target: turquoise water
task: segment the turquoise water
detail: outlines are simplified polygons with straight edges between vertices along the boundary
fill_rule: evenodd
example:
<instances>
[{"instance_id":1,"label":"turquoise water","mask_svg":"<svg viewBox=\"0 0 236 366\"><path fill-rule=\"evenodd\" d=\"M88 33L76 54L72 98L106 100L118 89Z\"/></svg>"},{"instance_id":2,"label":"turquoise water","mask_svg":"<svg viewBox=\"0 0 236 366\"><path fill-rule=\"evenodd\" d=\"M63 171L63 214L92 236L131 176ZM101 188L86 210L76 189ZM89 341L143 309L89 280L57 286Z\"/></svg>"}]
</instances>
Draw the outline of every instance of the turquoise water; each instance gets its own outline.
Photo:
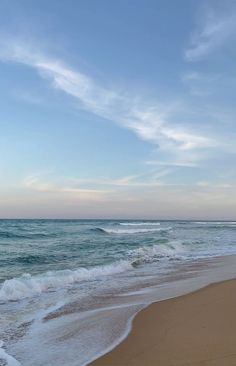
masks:
<instances>
[{"instance_id":1,"label":"turquoise water","mask_svg":"<svg viewBox=\"0 0 236 366\"><path fill-rule=\"evenodd\" d=\"M7 363L5 350L9 350L19 360L21 365L43 365L40 356L31 363L25 355L25 344L22 350L19 346L28 332L36 332L30 340L39 338L39 332L31 324L41 329L44 316L57 309L66 309L75 307L78 314L104 307L105 299L111 299L118 295L123 296L128 292L147 289L159 281L165 282L165 277L189 263L197 263L202 259L236 254L236 222L178 221L92 220L0 220L0 337L5 343L5 349L0 346L0 361ZM94 327L88 317L85 330L80 337L91 337L90 327ZM90 352L81 346L80 353L81 359ZM74 364L71 355L71 362L67 359L66 364L70 366ZM44 360L49 366L54 363ZM49 331L44 325L43 332ZM76 345L80 344L77 337ZM8 360L9 365L15 364ZM100 343L98 349L103 348Z\"/></svg>"},{"instance_id":2,"label":"turquoise water","mask_svg":"<svg viewBox=\"0 0 236 366\"><path fill-rule=\"evenodd\" d=\"M112 274L156 262L156 272L160 263L166 261L194 259L212 256L231 254L236 252L236 239L235 234L236 222L210 222L158 221L113 221L103 220L99 221L85 220L0 220L0 300L17 300L34 294L33 282L40 274L42 291L38 286L35 292L44 292L51 288L59 288L71 283L99 276ZM20 280L23 284L20 290ZM27 282L30 287L27 292ZM45 284L42 282L45 275ZM9 281L14 278L14 283ZM6 287L8 283L8 294ZM14 285L16 292L14 296ZM50 276L52 281L48 281Z\"/></svg>"}]
</instances>

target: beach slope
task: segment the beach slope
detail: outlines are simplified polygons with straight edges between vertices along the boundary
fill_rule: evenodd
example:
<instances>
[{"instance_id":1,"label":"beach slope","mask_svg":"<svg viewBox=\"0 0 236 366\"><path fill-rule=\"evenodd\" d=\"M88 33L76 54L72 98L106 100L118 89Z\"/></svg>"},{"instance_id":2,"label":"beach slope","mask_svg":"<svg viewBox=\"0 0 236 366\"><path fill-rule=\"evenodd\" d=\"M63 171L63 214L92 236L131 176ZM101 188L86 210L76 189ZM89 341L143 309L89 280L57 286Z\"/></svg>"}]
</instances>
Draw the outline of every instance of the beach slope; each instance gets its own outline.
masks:
<instances>
[{"instance_id":1,"label":"beach slope","mask_svg":"<svg viewBox=\"0 0 236 366\"><path fill-rule=\"evenodd\" d=\"M185 366L236 366L236 280L229 280L219 283L210 285L195 292L179 297L154 303L143 310L136 316L133 322L132 330L126 339L112 351L92 362L89 366Z\"/></svg>"}]
</instances>

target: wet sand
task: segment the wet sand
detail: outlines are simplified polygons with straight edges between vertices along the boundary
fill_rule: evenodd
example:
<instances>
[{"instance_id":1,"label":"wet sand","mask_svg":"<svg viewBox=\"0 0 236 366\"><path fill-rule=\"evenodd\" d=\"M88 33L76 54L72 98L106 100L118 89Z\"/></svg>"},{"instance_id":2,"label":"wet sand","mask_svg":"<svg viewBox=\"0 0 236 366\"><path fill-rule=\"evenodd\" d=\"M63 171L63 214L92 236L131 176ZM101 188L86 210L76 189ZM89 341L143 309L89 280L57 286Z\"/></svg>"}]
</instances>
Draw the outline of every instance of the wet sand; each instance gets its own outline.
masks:
<instances>
[{"instance_id":1,"label":"wet sand","mask_svg":"<svg viewBox=\"0 0 236 366\"><path fill-rule=\"evenodd\" d=\"M89 364L95 366L236 366L236 280L229 280L219 283L210 285L195 292L175 298L154 303L143 310L134 318L132 330L128 336L123 342L110 352Z\"/></svg>"}]
</instances>

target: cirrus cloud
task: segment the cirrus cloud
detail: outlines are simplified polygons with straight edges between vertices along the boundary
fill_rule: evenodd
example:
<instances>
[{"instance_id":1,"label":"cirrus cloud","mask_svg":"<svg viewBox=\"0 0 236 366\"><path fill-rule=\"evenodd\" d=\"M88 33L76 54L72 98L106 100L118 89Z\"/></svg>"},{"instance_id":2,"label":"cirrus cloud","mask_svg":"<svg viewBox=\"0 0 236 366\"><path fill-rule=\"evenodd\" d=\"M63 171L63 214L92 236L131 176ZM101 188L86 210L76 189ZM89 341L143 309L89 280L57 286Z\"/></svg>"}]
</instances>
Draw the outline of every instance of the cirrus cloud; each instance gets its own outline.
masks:
<instances>
[{"instance_id":1,"label":"cirrus cloud","mask_svg":"<svg viewBox=\"0 0 236 366\"><path fill-rule=\"evenodd\" d=\"M114 90L107 89L99 85L90 77L65 65L62 61L51 57L40 51L35 47L25 42L9 38L0 37L0 59L4 62L10 62L19 63L34 69L38 72L41 77L49 81L52 87L57 89L76 99L81 107L94 114L117 124L134 132L138 137L155 145L161 150L174 154L185 151L210 148L217 143L211 138L197 133L190 130L178 123L178 125L171 123L171 118L176 112L175 108L171 108L171 101L167 107L156 103L154 105L145 103L129 96L124 93L119 93Z\"/></svg>"}]
</instances>

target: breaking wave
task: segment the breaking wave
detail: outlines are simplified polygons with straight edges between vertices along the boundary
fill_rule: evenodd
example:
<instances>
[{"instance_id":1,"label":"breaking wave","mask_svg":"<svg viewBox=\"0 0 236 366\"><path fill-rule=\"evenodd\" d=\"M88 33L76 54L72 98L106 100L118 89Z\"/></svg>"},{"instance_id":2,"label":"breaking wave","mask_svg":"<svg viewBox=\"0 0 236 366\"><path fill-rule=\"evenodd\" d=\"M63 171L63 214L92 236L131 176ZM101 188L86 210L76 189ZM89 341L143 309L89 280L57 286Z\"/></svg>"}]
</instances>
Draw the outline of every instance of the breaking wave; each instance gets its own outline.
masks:
<instances>
[{"instance_id":1,"label":"breaking wave","mask_svg":"<svg viewBox=\"0 0 236 366\"><path fill-rule=\"evenodd\" d=\"M106 265L89 268L79 268L76 270L66 270L50 271L37 275L33 275L26 273L21 276L4 281L0 289L0 302L14 301L35 296L48 291L55 291L61 288L64 288L78 282L92 280L102 277L121 273L132 269L138 265L163 260L183 259L184 246L178 242L171 242L166 244L157 244L150 246L144 246L128 251L127 256L127 260L122 260Z\"/></svg>"},{"instance_id":2,"label":"breaking wave","mask_svg":"<svg viewBox=\"0 0 236 366\"><path fill-rule=\"evenodd\" d=\"M31 297L44 292L52 290L56 290L67 286L77 282L95 279L103 276L120 273L127 270L132 269L132 264L128 261L123 260L112 264L86 269L88 268L80 268L76 270L69 270L51 271L38 275L33 276L29 274L24 274L20 277L4 281L0 290L0 301L4 302L7 301L14 301L29 297Z\"/></svg>"},{"instance_id":3,"label":"breaking wave","mask_svg":"<svg viewBox=\"0 0 236 366\"><path fill-rule=\"evenodd\" d=\"M161 260L162 259L166 259L170 260L177 259L183 259L183 257L185 249L183 245L179 242L175 241L177 242L171 242L167 244L158 244L150 246L145 246L134 249L129 251L129 255L132 259L132 264L135 265L141 264L148 263Z\"/></svg>"},{"instance_id":4,"label":"breaking wave","mask_svg":"<svg viewBox=\"0 0 236 366\"><path fill-rule=\"evenodd\" d=\"M158 222L122 222L120 223L119 224L119 225L126 226L158 226L161 224Z\"/></svg>"},{"instance_id":5,"label":"breaking wave","mask_svg":"<svg viewBox=\"0 0 236 366\"><path fill-rule=\"evenodd\" d=\"M141 228L123 229L105 228L96 228L98 231L109 234L136 234L140 233L159 232L163 232L168 231L172 229L172 227L165 227L161 228Z\"/></svg>"}]
</instances>

